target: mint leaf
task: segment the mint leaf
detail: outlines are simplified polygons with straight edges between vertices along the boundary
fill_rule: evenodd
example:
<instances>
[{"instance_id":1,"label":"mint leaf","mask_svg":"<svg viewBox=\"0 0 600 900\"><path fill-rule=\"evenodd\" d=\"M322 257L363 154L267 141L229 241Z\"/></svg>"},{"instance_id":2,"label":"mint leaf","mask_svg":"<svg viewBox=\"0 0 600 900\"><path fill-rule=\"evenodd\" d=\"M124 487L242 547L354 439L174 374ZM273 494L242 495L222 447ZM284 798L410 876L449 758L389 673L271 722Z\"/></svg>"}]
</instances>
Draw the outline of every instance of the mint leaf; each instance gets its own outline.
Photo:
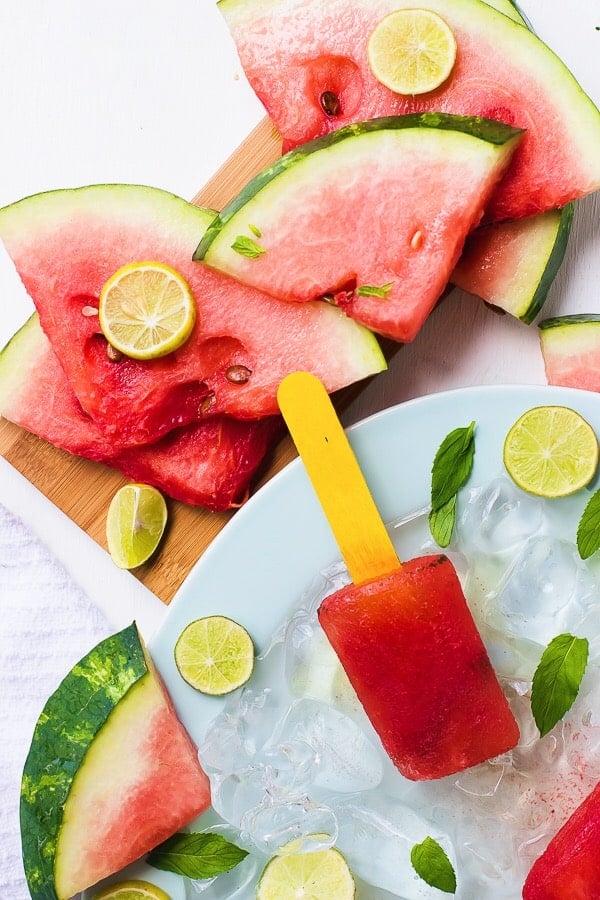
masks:
<instances>
[{"instance_id":1,"label":"mint leaf","mask_svg":"<svg viewBox=\"0 0 600 900\"><path fill-rule=\"evenodd\" d=\"M359 286L356 290L356 294L359 296L370 296L385 299L391 288L394 282L389 282L381 286L365 285Z\"/></svg>"},{"instance_id":2,"label":"mint leaf","mask_svg":"<svg viewBox=\"0 0 600 900\"><path fill-rule=\"evenodd\" d=\"M200 879L213 877L232 869L248 855L246 851L229 842L217 833L187 833L179 832L161 844L150 853L147 860L154 867L191 878Z\"/></svg>"},{"instance_id":3,"label":"mint leaf","mask_svg":"<svg viewBox=\"0 0 600 900\"><path fill-rule=\"evenodd\" d=\"M474 436L475 422L471 422L468 427L453 429L442 442L435 456L432 469L431 500L432 510L438 510L442 507L454 496L467 480L472 470L475 449Z\"/></svg>"},{"instance_id":4,"label":"mint leaf","mask_svg":"<svg viewBox=\"0 0 600 900\"><path fill-rule=\"evenodd\" d=\"M591 497L584 510L578 525L577 534L577 545L581 559L586 559L593 555L600 547L600 490L597 490Z\"/></svg>"},{"instance_id":5,"label":"mint leaf","mask_svg":"<svg viewBox=\"0 0 600 900\"><path fill-rule=\"evenodd\" d=\"M248 258L254 259L259 257L267 251L251 238L244 235L238 235L231 246L232 249L239 254Z\"/></svg>"},{"instance_id":6,"label":"mint leaf","mask_svg":"<svg viewBox=\"0 0 600 900\"><path fill-rule=\"evenodd\" d=\"M260 229L255 225L251 223L249 223L248 227L251 232L258 238L262 237L262 233Z\"/></svg>"},{"instance_id":7,"label":"mint leaf","mask_svg":"<svg viewBox=\"0 0 600 900\"><path fill-rule=\"evenodd\" d=\"M431 510L429 517L429 526L431 534L438 545L443 548L447 547L450 543L455 522L456 508L456 494L443 506L437 510Z\"/></svg>"},{"instance_id":8,"label":"mint leaf","mask_svg":"<svg viewBox=\"0 0 600 900\"><path fill-rule=\"evenodd\" d=\"M444 892L455 894L457 885L454 869L446 853L437 841L430 837L426 837L423 842L412 847L410 856L412 865L416 872L427 884Z\"/></svg>"},{"instance_id":9,"label":"mint leaf","mask_svg":"<svg viewBox=\"0 0 600 900\"><path fill-rule=\"evenodd\" d=\"M542 655L533 677L531 700L531 709L541 736L546 735L571 707L578 693L583 675L587 666L589 643L586 638L579 638L569 634L560 634L548 644Z\"/></svg>"}]
</instances>

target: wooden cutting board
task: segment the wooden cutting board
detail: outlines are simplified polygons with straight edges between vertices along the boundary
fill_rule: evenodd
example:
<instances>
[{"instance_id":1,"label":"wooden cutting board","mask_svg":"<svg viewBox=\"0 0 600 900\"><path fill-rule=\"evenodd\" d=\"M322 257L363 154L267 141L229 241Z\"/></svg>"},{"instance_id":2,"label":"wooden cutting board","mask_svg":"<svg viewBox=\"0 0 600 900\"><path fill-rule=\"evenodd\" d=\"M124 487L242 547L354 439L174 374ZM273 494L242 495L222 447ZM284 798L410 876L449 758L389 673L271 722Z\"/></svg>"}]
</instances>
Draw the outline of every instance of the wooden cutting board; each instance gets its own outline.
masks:
<instances>
[{"instance_id":1,"label":"wooden cutting board","mask_svg":"<svg viewBox=\"0 0 600 900\"><path fill-rule=\"evenodd\" d=\"M108 506L115 491L127 480L116 471L104 466L71 456L0 418L0 453L47 497L106 550L105 522ZM134 574L165 603L169 602L199 557L234 513L216 513L170 501L168 530L159 550L150 563L136 569ZM193 203L220 209L258 172L281 154L280 139L269 120L264 119L216 174L193 198ZM286 437L266 462L261 485L296 455L292 442ZM342 393L340 404L348 403L359 391L360 387Z\"/></svg>"}]
</instances>

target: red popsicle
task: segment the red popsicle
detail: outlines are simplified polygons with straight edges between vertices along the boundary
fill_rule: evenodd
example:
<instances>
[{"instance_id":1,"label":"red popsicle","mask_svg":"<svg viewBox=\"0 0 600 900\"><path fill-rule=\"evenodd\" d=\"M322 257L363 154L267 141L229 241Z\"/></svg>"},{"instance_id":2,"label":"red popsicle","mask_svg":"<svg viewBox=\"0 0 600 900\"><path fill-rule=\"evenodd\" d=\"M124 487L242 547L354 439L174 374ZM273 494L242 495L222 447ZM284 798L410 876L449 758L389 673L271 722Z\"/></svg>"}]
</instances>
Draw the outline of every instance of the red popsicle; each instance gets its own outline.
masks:
<instances>
[{"instance_id":1,"label":"red popsicle","mask_svg":"<svg viewBox=\"0 0 600 900\"><path fill-rule=\"evenodd\" d=\"M525 900L598 900L600 896L600 783L574 812L550 842L545 851L534 864L525 882L522 895Z\"/></svg>"},{"instance_id":2,"label":"red popsicle","mask_svg":"<svg viewBox=\"0 0 600 900\"><path fill-rule=\"evenodd\" d=\"M323 600L318 617L387 753L401 773L412 781L439 778L478 764L516 746L520 733L470 612L453 565L443 554L419 558L401 565L328 396L319 380L306 373L295 373L284 379L279 390L280 407L331 527L354 583Z\"/></svg>"}]
</instances>

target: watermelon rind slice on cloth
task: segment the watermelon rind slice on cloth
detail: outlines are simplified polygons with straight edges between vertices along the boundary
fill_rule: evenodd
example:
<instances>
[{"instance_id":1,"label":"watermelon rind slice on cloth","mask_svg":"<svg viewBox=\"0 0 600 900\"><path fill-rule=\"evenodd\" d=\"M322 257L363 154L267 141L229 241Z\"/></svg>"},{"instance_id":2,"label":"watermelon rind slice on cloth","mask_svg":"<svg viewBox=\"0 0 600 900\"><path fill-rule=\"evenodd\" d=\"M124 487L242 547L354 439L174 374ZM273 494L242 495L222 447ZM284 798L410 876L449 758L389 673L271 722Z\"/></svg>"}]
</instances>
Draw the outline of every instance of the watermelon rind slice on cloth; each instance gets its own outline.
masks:
<instances>
[{"instance_id":1,"label":"watermelon rind slice on cloth","mask_svg":"<svg viewBox=\"0 0 600 900\"><path fill-rule=\"evenodd\" d=\"M331 392L387 368L385 359L373 335L328 304L319 301L303 309L290 307L191 261L195 246L215 214L159 189L133 185L97 185L35 195L0 210L0 236L39 313L40 321L84 411L101 427L116 449L152 442L176 427L223 413L247 421L278 414L275 390L288 371L309 370L320 377ZM95 313L103 283L125 263L150 260L166 263L182 275L190 287L198 308L191 337L178 349L162 358L141 361L123 357L116 362L107 356L107 343Z\"/></svg>"},{"instance_id":2,"label":"watermelon rind slice on cloth","mask_svg":"<svg viewBox=\"0 0 600 900\"><path fill-rule=\"evenodd\" d=\"M24 868L32 900L65 900L136 860L201 814L210 804L209 782L198 762L197 751L177 717L168 694L144 648L135 623L97 644L67 675L48 700L38 720L23 770L20 813Z\"/></svg>"},{"instance_id":3,"label":"watermelon rind slice on cloth","mask_svg":"<svg viewBox=\"0 0 600 900\"><path fill-rule=\"evenodd\" d=\"M433 113L388 117L352 124L289 152L257 175L209 226L194 256L209 265L282 300L305 302L327 294L355 321L394 340L406 342L414 338L446 286L468 233L479 223L489 195L508 165L523 132L490 120ZM259 253L249 256L238 251L241 239L250 239L256 231Z\"/></svg>"},{"instance_id":4,"label":"watermelon rind slice on cloth","mask_svg":"<svg viewBox=\"0 0 600 900\"><path fill-rule=\"evenodd\" d=\"M394 10L413 7L412 0L221 0L219 7L229 27L247 78L282 136L285 150L354 121L428 110L498 119L527 131L510 168L489 202L486 217L491 221L517 218L556 208L600 188L600 113L564 64L539 38L518 22L479 0L431 0L426 7L440 16L452 30L458 47L457 62L447 82L432 92L415 97L396 94L376 79L368 64L367 45L370 34L383 17ZM333 116L322 100L325 91L339 99Z\"/></svg>"},{"instance_id":5,"label":"watermelon rind slice on cloth","mask_svg":"<svg viewBox=\"0 0 600 900\"><path fill-rule=\"evenodd\" d=\"M0 353L0 415L57 447L79 456L109 465L135 481L152 485L168 496L190 505L199 505L214 511L223 511L239 506L247 499L253 479L271 447L284 429L280 417L269 417L247 422L224 416L218 416L175 429L157 442L118 450L93 420L84 413L48 340L40 326L37 314L33 314Z\"/></svg>"},{"instance_id":6,"label":"watermelon rind slice on cloth","mask_svg":"<svg viewBox=\"0 0 600 900\"><path fill-rule=\"evenodd\" d=\"M549 318L539 322L539 331L541 350L548 384L583 389L600 393L600 314L588 313L576 314Z\"/></svg>"},{"instance_id":7,"label":"watermelon rind slice on cloth","mask_svg":"<svg viewBox=\"0 0 600 900\"><path fill-rule=\"evenodd\" d=\"M484 225L470 233L450 280L454 285L475 295L526 323L530 324L541 311L564 257L573 220L574 204L569 204L561 210L554 210L505 223Z\"/></svg>"}]
</instances>

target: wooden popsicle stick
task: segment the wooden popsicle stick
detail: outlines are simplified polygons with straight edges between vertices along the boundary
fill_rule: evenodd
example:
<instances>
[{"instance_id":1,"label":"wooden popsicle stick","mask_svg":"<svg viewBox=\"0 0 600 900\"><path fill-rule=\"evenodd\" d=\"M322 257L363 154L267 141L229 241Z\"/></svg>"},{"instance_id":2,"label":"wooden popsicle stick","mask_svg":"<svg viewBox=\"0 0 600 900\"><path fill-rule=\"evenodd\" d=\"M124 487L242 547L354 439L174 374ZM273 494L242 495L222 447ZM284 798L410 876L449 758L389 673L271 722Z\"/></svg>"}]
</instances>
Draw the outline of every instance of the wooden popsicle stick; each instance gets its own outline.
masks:
<instances>
[{"instance_id":1,"label":"wooden popsicle stick","mask_svg":"<svg viewBox=\"0 0 600 900\"><path fill-rule=\"evenodd\" d=\"M393 572L401 566L392 542L378 511L352 449L325 388L318 378L307 372L295 372L284 378L279 387L278 400L281 411L313 486L354 583L358 584Z\"/></svg>"}]
</instances>

